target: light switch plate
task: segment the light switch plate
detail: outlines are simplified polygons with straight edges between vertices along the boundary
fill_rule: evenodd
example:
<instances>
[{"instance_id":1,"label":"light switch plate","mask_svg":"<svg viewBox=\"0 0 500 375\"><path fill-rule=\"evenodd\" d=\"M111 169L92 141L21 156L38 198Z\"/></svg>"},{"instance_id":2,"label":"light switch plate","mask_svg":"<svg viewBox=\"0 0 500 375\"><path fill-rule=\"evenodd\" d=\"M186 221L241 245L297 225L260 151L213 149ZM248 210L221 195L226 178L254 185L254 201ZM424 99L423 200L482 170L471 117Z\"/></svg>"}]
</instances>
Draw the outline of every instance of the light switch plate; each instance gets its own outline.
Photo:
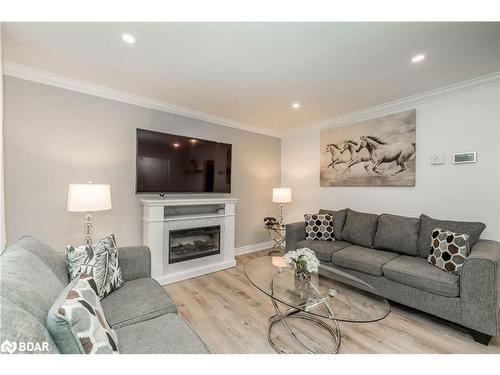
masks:
<instances>
[{"instance_id":1,"label":"light switch plate","mask_svg":"<svg viewBox=\"0 0 500 375\"><path fill-rule=\"evenodd\" d=\"M454 153L453 156L453 162L454 164L458 164L475 163L476 161L476 152L462 152L460 153Z\"/></svg>"},{"instance_id":2,"label":"light switch plate","mask_svg":"<svg viewBox=\"0 0 500 375\"><path fill-rule=\"evenodd\" d=\"M433 154L431 157L431 164L434 165L440 165L445 164L445 155L443 154Z\"/></svg>"}]
</instances>

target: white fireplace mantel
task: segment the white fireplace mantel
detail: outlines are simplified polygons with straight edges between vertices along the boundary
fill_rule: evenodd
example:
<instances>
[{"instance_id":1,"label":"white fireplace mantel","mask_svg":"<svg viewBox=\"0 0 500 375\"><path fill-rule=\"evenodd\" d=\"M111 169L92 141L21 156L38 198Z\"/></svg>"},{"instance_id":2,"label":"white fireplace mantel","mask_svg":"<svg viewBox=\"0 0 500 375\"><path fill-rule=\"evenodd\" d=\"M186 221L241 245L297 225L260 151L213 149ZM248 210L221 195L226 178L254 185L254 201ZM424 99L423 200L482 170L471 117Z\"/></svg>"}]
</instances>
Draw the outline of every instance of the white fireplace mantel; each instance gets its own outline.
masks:
<instances>
[{"instance_id":1,"label":"white fireplace mantel","mask_svg":"<svg viewBox=\"0 0 500 375\"><path fill-rule=\"evenodd\" d=\"M229 198L219 197L217 198L176 198L154 199L141 199L142 205L155 206L180 206L197 205L220 204L225 204L229 203L236 204L238 200L237 198Z\"/></svg>"},{"instance_id":2,"label":"white fireplace mantel","mask_svg":"<svg viewBox=\"0 0 500 375\"><path fill-rule=\"evenodd\" d=\"M235 266L234 244L235 222L235 205L239 199L235 198L213 197L215 198L177 198L155 199L140 199L143 206L143 243L151 249L151 276L163 285L217 271ZM220 225L221 229L220 240L220 254L169 264L168 257L169 230L203 227L212 225ZM189 214L165 216L165 207L179 207L181 206L193 208ZM196 212L196 206L205 207L213 205L223 207L223 212L217 212L214 208L213 212Z\"/></svg>"}]
</instances>

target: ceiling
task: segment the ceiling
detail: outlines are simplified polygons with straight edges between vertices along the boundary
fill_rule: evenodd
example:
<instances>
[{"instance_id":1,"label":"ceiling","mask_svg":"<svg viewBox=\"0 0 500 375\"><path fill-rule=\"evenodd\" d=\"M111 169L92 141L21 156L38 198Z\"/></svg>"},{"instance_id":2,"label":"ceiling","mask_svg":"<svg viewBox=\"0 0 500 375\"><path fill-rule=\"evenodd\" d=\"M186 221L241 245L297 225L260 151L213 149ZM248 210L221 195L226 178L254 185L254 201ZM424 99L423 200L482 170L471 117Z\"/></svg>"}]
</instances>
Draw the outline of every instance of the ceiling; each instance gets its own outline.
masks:
<instances>
[{"instance_id":1,"label":"ceiling","mask_svg":"<svg viewBox=\"0 0 500 375\"><path fill-rule=\"evenodd\" d=\"M4 57L6 61L128 92L221 117L247 126L261 128L280 134L310 125L320 123L357 110L494 72L500 71L500 23L3 23ZM412 64L409 59L417 53L425 53L427 57L421 64ZM134 35L137 43L130 45L120 39L124 31ZM291 109L293 102L300 102L300 109Z\"/></svg>"}]
</instances>

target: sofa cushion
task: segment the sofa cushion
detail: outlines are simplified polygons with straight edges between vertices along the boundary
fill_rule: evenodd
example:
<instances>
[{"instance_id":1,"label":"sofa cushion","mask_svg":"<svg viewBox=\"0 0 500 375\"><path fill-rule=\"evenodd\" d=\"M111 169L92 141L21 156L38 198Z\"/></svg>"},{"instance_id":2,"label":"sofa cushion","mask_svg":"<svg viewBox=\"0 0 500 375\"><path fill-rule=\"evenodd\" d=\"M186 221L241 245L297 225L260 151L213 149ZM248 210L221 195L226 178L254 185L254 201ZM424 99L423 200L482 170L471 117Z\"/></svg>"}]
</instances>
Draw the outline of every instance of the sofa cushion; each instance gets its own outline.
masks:
<instances>
[{"instance_id":1,"label":"sofa cushion","mask_svg":"<svg viewBox=\"0 0 500 375\"><path fill-rule=\"evenodd\" d=\"M109 325L104 315L98 292L97 285L93 277L82 272L80 275L70 282L57 298L47 316L47 326L60 351L66 354L118 354L118 345L116 333Z\"/></svg>"},{"instance_id":2,"label":"sofa cushion","mask_svg":"<svg viewBox=\"0 0 500 375\"><path fill-rule=\"evenodd\" d=\"M396 254L396 253L372 249L355 245L352 245L337 252L332 255L332 263L340 267L366 273L375 276L383 276L382 266L400 255Z\"/></svg>"},{"instance_id":3,"label":"sofa cushion","mask_svg":"<svg viewBox=\"0 0 500 375\"><path fill-rule=\"evenodd\" d=\"M297 245L300 247L305 247L313 250L318 260L325 262L331 262L332 258L332 254L350 245L350 243L343 241L324 241L308 240L298 241Z\"/></svg>"},{"instance_id":4,"label":"sofa cushion","mask_svg":"<svg viewBox=\"0 0 500 375\"><path fill-rule=\"evenodd\" d=\"M23 236L8 246L7 251L14 251L17 249L22 249L30 252L42 261L53 272L63 285L67 285L69 281L67 271L67 267L65 259L65 254L63 250L59 252L35 238L30 236Z\"/></svg>"},{"instance_id":5,"label":"sofa cushion","mask_svg":"<svg viewBox=\"0 0 500 375\"><path fill-rule=\"evenodd\" d=\"M332 215L328 214L305 214L304 217L306 225L306 239L314 240L327 241L334 241L333 224L333 220Z\"/></svg>"},{"instance_id":6,"label":"sofa cushion","mask_svg":"<svg viewBox=\"0 0 500 375\"><path fill-rule=\"evenodd\" d=\"M123 354L202 354L209 353L204 343L186 322L176 314L169 313L164 315L145 321L123 327L117 330L118 339L120 346L120 352Z\"/></svg>"},{"instance_id":7,"label":"sofa cushion","mask_svg":"<svg viewBox=\"0 0 500 375\"><path fill-rule=\"evenodd\" d=\"M151 278L142 278L125 282L121 288L111 293L101 301L106 317L111 326L116 329L124 326L153 318L171 312L176 312L175 305L169 296L155 280Z\"/></svg>"},{"instance_id":8,"label":"sofa cushion","mask_svg":"<svg viewBox=\"0 0 500 375\"><path fill-rule=\"evenodd\" d=\"M420 225L420 221L418 218L414 218L396 215L383 214L378 217L378 224L373 244L373 248L392 251L408 255L417 255L418 253L417 247Z\"/></svg>"},{"instance_id":9,"label":"sofa cushion","mask_svg":"<svg viewBox=\"0 0 500 375\"><path fill-rule=\"evenodd\" d=\"M0 322L2 322L0 332L0 344L7 340L11 342L28 342L37 343L41 346L39 348L35 347L31 348L27 351L21 351L18 345L13 353L33 354L51 354L60 353L52 339L45 325L35 318L28 312L24 310L5 297L0 297Z\"/></svg>"},{"instance_id":10,"label":"sofa cushion","mask_svg":"<svg viewBox=\"0 0 500 375\"><path fill-rule=\"evenodd\" d=\"M59 279L46 264L31 252L20 248L12 248L8 247L1 255L0 260L0 291L1 295L29 313L40 322L45 325L47 314L55 300L64 288L64 286Z\"/></svg>"},{"instance_id":11,"label":"sofa cushion","mask_svg":"<svg viewBox=\"0 0 500 375\"><path fill-rule=\"evenodd\" d=\"M151 276L151 254L149 248L145 246L130 246L128 247L120 247L118 250L118 255L119 265L122 271L123 281L125 282L136 279L143 278L147 278Z\"/></svg>"},{"instance_id":12,"label":"sofa cushion","mask_svg":"<svg viewBox=\"0 0 500 375\"><path fill-rule=\"evenodd\" d=\"M437 220L423 214L420 217L421 222L418 243L418 251L420 256L426 258L428 257L430 249L430 240L432 232L435 228L439 228L459 233L467 234L469 237L469 244L471 249L479 239L481 234L486 227L484 223L478 222L469 222L449 221Z\"/></svg>"},{"instance_id":13,"label":"sofa cushion","mask_svg":"<svg viewBox=\"0 0 500 375\"><path fill-rule=\"evenodd\" d=\"M333 222L334 234L336 240L342 240L342 230L345 223L346 216L347 212L347 209L337 210L332 210L320 209L318 214L331 214L333 218Z\"/></svg>"},{"instance_id":14,"label":"sofa cushion","mask_svg":"<svg viewBox=\"0 0 500 375\"><path fill-rule=\"evenodd\" d=\"M436 294L449 297L458 297L460 288L459 277L460 276L443 271L428 263L426 259L419 257L406 256L402 255L383 266L383 272L385 277L390 280L398 282L405 285Z\"/></svg>"},{"instance_id":15,"label":"sofa cushion","mask_svg":"<svg viewBox=\"0 0 500 375\"><path fill-rule=\"evenodd\" d=\"M374 214L352 211L354 210L347 209L347 213L345 223L342 232L342 239L348 242L369 248L372 247L373 240L377 229L378 215Z\"/></svg>"}]
</instances>

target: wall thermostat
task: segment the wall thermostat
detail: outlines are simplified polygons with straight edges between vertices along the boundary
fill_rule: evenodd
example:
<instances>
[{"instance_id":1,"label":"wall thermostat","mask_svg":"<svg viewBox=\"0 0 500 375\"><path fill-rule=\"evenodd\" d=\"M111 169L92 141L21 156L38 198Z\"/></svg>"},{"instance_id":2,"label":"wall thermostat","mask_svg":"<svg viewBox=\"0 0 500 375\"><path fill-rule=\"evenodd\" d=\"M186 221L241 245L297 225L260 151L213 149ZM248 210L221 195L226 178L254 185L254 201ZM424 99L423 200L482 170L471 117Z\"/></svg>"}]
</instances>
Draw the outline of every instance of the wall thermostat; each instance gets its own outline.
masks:
<instances>
[{"instance_id":1,"label":"wall thermostat","mask_svg":"<svg viewBox=\"0 0 500 375\"><path fill-rule=\"evenodd\" d=\"M435 154L431 155L431 164L434 165L440 165L445 164L445 155L443 154Z\"/></svg>"},{"instance_id":2,"label":"wall thermostat","mask_svg":"<svg viewBox=\"0 0 500 375\"><path fill-rule=\"evenodd\" d=\"M463 152L461 153L454 153L453 156L453 162L454 164L458 164L475 163L476 161L476 152Z\"/></svg>"}]
</instances>

